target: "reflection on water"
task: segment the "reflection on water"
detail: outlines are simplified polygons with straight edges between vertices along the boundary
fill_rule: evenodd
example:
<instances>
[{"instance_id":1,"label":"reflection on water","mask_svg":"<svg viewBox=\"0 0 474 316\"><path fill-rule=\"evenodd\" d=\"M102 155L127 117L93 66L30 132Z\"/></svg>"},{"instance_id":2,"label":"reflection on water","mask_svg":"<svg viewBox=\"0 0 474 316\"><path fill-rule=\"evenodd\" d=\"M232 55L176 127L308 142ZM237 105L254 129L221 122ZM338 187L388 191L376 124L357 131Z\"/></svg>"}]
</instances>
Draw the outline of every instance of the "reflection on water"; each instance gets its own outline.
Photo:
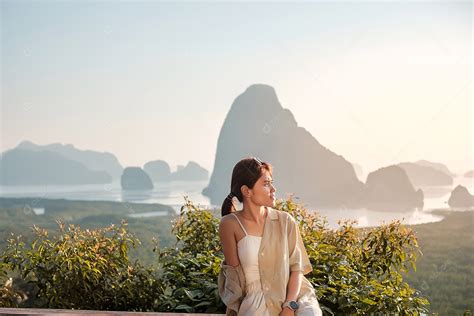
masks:
<instances>
[{"instance_id":1,"label":"reflection on water","mask_svg":"<svg viewBox=\"0 0 474 316\"><path fill-rule=\"evenodd\" d=\"M140 190L124 190L122 191L121 192L121 201L134 202L140 202L145 201L151 199L153 191L149 190L142 191Z\"/></svg>"},{"instance_id":2,"label":"reflection on water","mask_svg":"<svg viewBox=\"0 0 474 316\"><path fill-rule=\"evenodd\" d=\"M0 197L35 197L49 199L55 199L62 198L72 200L85 200L92 201L97 200L143 203L150 204L154 202L171 206L178 212L184 203L184 195L196 204L203 205L209 205L209 199L201 194L202 189L207 186L208 181L173 181L166 183L154 183L154 190L139 191L141 190L132 190L122 191L119 181L110 184L98 185L55 185L33 186L0 186Z\"/></svg>"},{"instance_id":3,"label":"reflection on water","mask_svg":"<svg viewBox=\"0 0 474 316\"><path fill-rule=\"evenodd\" d=\"M221 205L210 206L209 199L201 194L203 188L207 186L208 181L174 181L167 183L155 184L154 190L145 191L122 191L119 182L102 185L34 186L0 186L0 197L31 197L55 199L60 198L75 200L98 200L143 203L158 203L172 206L178 213L184 202L184 195L197 205L219 208ZM425 195L424 210L415 209L409 212L386 212L363 209L317 209L318 213L326 217L330 226L334 228L338 226L337 221L344 219L356 219L359 227L374 226L400 219L405 224L416 224L439 221L443 218L429 212L433 209L448 208L447 201L453 188L459 184L468 188L469 192L474 193L474 178L456 177L454 181L453 187L421 187ZM149 213L145 216L161 216L162 214ZM145 214L133 214L133 217L143 217ZM311 210L315 208L307 207Z\"/></svg>"},{"instance_id":4,"label":"reflection on water","mask_svg":"<svg viewBox=\"0 0 474 316\"><path fill-rule=\"evenodd\" d=\"M448 201L452 191L456 186L461 185L467 188L468 191L472 194L474 194L474 178L468 178L462 176L453 178L453 187L446 186L432 187L434 186L423 187L419 187L423 192L425 197L424 202L424 209L427 210L449 208ZM457 210L458 209L450 208L453 210Z\"/></svg>"},{"instance_id":5,"label":"reflection on water","mask_svg":"<svg viewBox=\"0 0 474 316\"><path fill-rule=\"evenodd\" d=\"M45 213L45 209L43 208L33 208L33 211L35 215L44 215Z\"/></svg>"},{"instance_id":6,"label":"reflection on water","mask_svg":"<svg viewBox=\"0 0 474 316\"><path fill-rule=\"evenodd\" d=\"M168 212L164 211L152 211L154 212L139 213L135 213L127 215L130 217L137 218L155 217L158 216L164 216L168 215Z\"/></svg>"},{"instance_id":7,"label":"reflection on water","mask_svg":"<svg viewBox=\"0 0 474 316\"><path fill-rule=\"evenodd\" d=\"M427 211L416 209L410 212L379 211L364 209L366 208L356 209L346 209L319 209L315 212L327 218L330 227L335 228L339 227L338 222L343 219L357 220L356 227L366 227L377 226L383 224L387 224L395 220L400 220L402 224L410 225L424 223L442 221L442 216L435 215Z\"/></svg>"}]
</instances>

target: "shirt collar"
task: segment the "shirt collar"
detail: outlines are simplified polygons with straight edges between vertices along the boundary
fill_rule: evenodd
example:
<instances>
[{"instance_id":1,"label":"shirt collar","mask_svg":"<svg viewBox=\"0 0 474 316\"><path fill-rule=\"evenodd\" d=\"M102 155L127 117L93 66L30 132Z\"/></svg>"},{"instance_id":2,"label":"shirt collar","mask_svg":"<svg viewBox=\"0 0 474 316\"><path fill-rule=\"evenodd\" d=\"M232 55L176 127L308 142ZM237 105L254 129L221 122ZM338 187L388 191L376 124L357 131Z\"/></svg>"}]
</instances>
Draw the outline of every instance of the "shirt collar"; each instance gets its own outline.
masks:
<instances>
[{"instance_id":1,"label":"shirt collar","mask_svg":"<svg viewBox=\"0 0 474 316\"><path fill-rule=\"evenodd\" d=\"M278 213L277 213L278 211L270 207L267 207L268 213L268 217L272 220L278 220L279 216L278 218Z\"/></svg>"}]
</instances>

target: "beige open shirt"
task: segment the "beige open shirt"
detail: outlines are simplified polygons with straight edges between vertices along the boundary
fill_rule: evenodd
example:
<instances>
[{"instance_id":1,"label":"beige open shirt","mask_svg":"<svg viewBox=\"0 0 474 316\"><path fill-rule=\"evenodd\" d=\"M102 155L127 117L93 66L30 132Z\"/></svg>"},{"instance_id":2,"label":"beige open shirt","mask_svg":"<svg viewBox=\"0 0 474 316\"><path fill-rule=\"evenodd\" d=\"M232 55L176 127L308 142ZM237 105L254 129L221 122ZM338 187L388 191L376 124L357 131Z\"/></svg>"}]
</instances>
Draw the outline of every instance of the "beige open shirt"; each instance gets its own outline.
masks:
<instances>
[{"instance_id":1,"label":"beige open shirt","mask_svg":"<svg viewBox=\"0 0 474 316\"><path fill-rule=\"evenodd\" d=\"M268 207L268 215L265 220L264 231L259 251L259 265L260 277L266 305L271 315L279 315L282 309L281 305L285 302L287 286L289 279L290 271L301 271L303 275L301 288L297 300L299 304L317 304L314 288L304 275L312 271L312 267L302 240L297 223L289 213L273 209ZM236 315L242 301L245 296L245 276L241 265L234 267L227 265L223 260L218 279L218 285L220 297L227 307L227 315Z\"/></svg>"}]
</instances>

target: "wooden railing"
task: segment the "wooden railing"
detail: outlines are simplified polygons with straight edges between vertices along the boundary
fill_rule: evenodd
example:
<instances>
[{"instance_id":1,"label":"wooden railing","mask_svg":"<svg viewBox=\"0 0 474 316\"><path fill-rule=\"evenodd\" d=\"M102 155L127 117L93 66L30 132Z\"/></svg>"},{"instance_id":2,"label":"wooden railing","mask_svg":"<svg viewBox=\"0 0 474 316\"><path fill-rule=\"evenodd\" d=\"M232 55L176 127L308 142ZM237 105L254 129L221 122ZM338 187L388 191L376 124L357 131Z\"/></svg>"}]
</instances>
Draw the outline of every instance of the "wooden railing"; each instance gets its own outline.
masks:
<instances>
[{"instance_id":1,"label":"wooden railing","mask_svg":"<svg viewBox=\"0 0 474 316\"><path fill-rule=\"evenodd\" d=\"M193 316L191 315L200 316L210 316L225 315L223 314L199 314L177 313L168 313L146 312L135 312L113 311L105 311L83 310L56 309L16 308L0 308L0 315L56 315L54 316L62 315L69 316L78 315L82 316L87 315L101 316L102 315L106 316L117 315L125 315L136 316L140 315L145 316Z\"/></svg>"}]
</instances>

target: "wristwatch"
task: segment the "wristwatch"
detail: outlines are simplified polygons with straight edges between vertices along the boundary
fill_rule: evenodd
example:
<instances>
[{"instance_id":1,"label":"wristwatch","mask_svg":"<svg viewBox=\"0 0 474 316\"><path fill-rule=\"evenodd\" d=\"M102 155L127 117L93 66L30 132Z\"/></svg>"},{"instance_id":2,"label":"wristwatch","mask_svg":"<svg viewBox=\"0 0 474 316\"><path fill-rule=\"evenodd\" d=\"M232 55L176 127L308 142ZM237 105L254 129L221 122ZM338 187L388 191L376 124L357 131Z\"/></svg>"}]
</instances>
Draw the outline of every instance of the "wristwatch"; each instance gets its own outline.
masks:
<instances>
[{"instance_id":1,"label":"wristwatch","mask_svg":"<svg viewBox=\"0 0 474 316\"><path fill-rule=\"evenodd\" d=\"M293 311L296 311L298 309L299 305L296 301L289 301L285 302L282 306L282 308L288 307L289 308Z\"/></svg>"}]
</instances>

